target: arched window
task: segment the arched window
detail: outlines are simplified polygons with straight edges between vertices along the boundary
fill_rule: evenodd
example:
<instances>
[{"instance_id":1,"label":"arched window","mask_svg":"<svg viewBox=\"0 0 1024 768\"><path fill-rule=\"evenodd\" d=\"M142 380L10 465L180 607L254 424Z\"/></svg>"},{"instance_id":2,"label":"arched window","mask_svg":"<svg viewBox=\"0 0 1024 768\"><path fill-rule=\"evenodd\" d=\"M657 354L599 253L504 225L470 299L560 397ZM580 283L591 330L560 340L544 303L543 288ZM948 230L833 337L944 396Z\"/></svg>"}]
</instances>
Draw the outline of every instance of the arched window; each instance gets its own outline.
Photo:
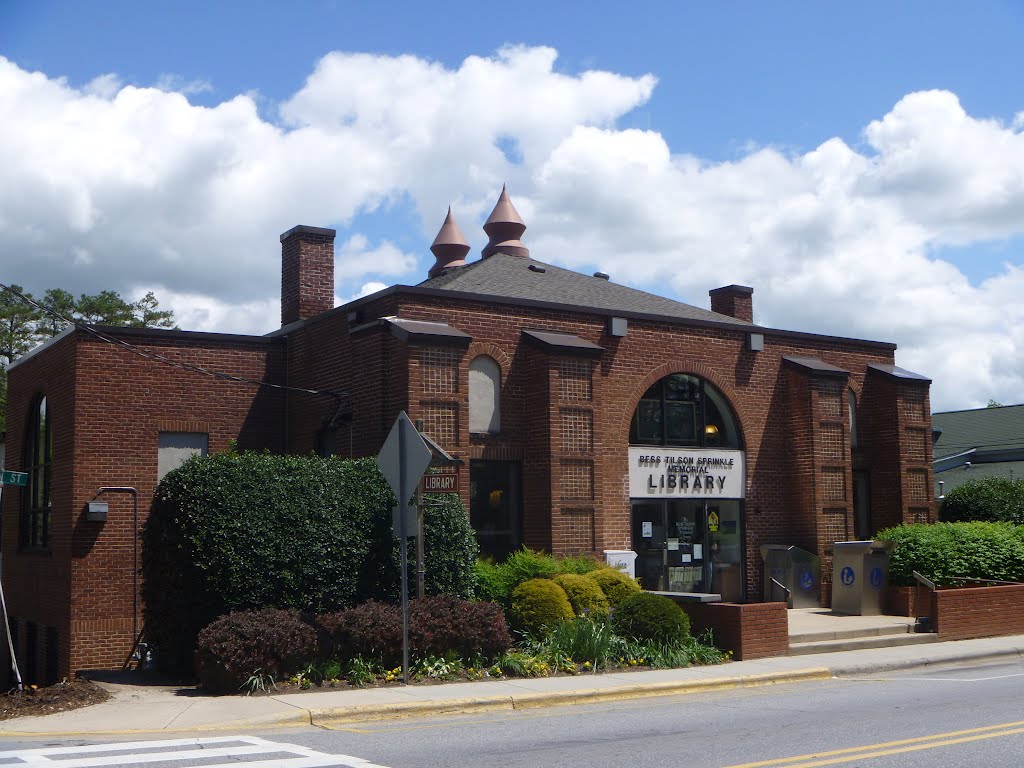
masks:
<instances>
[{"instance_id":1,"label":"arched window","mask_svg":"<svg viewBox=\"0 0 1024 768\"><path fill-rule=\"evenodd\" d=\"M724 396L711 384L695 376L684 374L671 374L658 381L644 393L633 416L629 443L636 445L695 447L709 447L739 449L741 445L736 419Z\"/></svg>"},{"instance_id":2,"label":"arched window","mask_svg":"<svg viewBox=\"0 0 1024 768\"><path fill-rule=\"evenodd\" d=\"M855 392L851 389L847 389L847 398L849 425L850 444L852 448L857 448L859 442L857 424L857 406Z\"/></svg>"},{"instance_id":3,"label":"arched window","mask_svg":"<svg viewBox=\"0 0 1024 768\"><path fill-rule=\"evenodd\" d=\"M500 367L494 359L485 355L479 355L471 361L469 367L469 432L474 433L482 433L495 434L500 432L500 392L501 374Z\"/></svg>"},{"instance_id":4,"label":"arched window","mask_svg":"<svg viewBox=\"0 0 1024 768\"><path fill-rule=\"evenodd\" d=\"M29 477L23 515L23 524L21 528L21 542L23 547L40 549L49 547L49 538L51 507L52 425L48 413L46 397L40 397L35 403L30 416L27 445L27 469Z\"/></svg>"}]
</instances>

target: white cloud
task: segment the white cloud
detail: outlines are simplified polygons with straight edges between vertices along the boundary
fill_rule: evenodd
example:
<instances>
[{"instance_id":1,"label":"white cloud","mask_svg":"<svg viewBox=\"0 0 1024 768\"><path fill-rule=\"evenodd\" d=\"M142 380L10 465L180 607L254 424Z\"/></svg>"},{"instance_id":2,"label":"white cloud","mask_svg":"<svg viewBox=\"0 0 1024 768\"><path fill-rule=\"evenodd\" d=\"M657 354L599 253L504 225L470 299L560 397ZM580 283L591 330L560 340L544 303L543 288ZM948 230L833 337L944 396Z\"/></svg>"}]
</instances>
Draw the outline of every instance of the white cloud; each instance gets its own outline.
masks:
<instances>
[{"instance_id":1,"label":"white cloud","mask_svg":"<svg viewBox=\"0 0 1024 768\"><path fill-rule=\"evenodd\" d=\"M399 276L413 274L417 266L416 255L404 253L389 241L383 241L375 248L370 248L368 238L361 234L354 234L340 246L336 246L336 258L335 277L336 283L352 281L367 275Z\"/></svg>"},{"instance_id":2,"label":"white cloud","mask_svg":"<svg viewBox=\"0 0 1024 768\"><path fill-rule=\"evenodd\" d=\"M1010 246L1001 272L973 284L944 249L1024 236L1024 111L1006 122L968 115L954 94L942 90L908 94L883 116L866 116L863 149L834 138L805 153L750 145L732 162L710 163L669 145L659 132L618 128L619 118L651 99L656 78L603 72L559 73L554 49L512 46L489 57L471 56L454 69L415 57L334 52L320 60L301 89L279 106L279 123L261 119L255 94L237 95L210 108L191 104L186 95L210 89L169 75L151 89L122 85L116 74L104 75L80 89L0 58L0 113L20 116L0 124L0 247L5 275L35 290L63 286L77 293L150 285L187 329L264 332L278 315L279 233L298 223L339 227L336 291L341 295L372 293L390 282L418 283L433 260L427 248L449 202L469 240L482 245L480 226L504 181L529 228L525 238L535 258L585 269L602 268L614 279L707 306L707 289L734 282L754 285L756 319L773 326L899 342L898 363L934 377L933 402L939 408L1024 400L1023 258ZM395 230L370 238L381 218Z\"/></svg>"}]
</instances>

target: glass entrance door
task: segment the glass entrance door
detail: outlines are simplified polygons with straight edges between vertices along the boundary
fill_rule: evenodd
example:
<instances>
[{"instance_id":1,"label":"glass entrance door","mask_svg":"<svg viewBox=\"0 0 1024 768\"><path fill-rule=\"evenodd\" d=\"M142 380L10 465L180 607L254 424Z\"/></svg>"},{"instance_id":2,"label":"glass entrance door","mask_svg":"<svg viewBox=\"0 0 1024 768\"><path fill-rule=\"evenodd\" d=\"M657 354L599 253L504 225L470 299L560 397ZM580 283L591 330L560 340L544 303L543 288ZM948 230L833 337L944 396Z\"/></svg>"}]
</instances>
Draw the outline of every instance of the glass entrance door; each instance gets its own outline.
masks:
<instances>
[{"instance_id":1,"label":"glass entrance door","mask_svg":"<svg viewBox=\"0 0 1024 768\"><path fill-rule=\"evenodd\" d=\"M636 573L643 587L648 590L660 591L718 593L727 601L742 600L742 538L740 504L738 500L708 502L704 500L636 501L632 503L632 548L637 552Z\"/></svg>"}]
</instances>

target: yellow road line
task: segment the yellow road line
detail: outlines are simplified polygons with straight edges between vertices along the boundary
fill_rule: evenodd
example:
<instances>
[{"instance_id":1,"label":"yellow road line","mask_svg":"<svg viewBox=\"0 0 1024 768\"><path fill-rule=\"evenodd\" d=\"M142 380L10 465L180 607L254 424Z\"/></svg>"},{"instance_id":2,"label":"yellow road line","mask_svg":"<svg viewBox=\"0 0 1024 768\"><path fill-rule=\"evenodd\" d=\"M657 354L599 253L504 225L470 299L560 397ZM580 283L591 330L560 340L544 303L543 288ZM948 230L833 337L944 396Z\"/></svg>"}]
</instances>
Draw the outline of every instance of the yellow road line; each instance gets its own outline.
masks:
<instances>
[{"instance_id":1,"label":"yellow road line","mask_svg":"<svg viewBox=\"0 0 1024 768\"><path fill-rule=\"evenodd\" d=\"M862 759L892 755L1024 733L1024 720L1001 724L935 734L929 736L906 739L775 759L734 765L726 768L763 768L767 766L774 766L794 768L814 768L818 766L832 765Z\"/></svg>"}]
</instances>

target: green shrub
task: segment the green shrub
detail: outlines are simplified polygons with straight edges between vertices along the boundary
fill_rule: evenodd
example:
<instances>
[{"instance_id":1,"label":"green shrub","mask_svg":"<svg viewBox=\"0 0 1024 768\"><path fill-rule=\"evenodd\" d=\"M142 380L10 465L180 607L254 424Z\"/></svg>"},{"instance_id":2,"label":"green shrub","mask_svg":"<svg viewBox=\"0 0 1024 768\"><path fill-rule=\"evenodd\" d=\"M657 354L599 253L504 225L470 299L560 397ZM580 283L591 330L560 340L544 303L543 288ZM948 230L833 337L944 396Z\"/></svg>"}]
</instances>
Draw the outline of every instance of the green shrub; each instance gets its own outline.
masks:
<instances>
[{"instance_id":1,"label":"green shrub","mask_svg":"<svg viewBox=\"0 0 1024 768\"><path fill-rule=\"evenodd\" d=\"M612 614L612 626L617 634L643 642L664 644L668 643L679 642L689 636L690 628L689 616L672 600L668 597L647 592L638 592L623 599L615 608Z\"/></svg>"},{"instance_id":2,"label":"green shrub","mask_svg":"<svg viewBox=\"0 0 1024 768\"><path fill-rule=\"evenodd\" d=\"M558 573L559 569L558 561L552 556L540 551L536 551L523 547L510 555L498 567L501 583L509 596L515 588L527 580L539 578L548 578Z\"/></svg>"},{"instance_id":3,"label":"green shrub","mask_svg":"<svg viewBox=\"0 0 1024 768\"><path fill-rule=\"evenodd\" d=\"M1008 522L1020 525L1024 524L1024 478L1010 479L993 477L972 480L950 491L946 494L939 511L939 519L945 522L969 521Z\"/></svg>"},{"instance_id":4,"label":"green shrub","mask_svg":"<svg viewBox=\"0 0 1024 768\"><path fill-rule=\"evenodd\" d=\"M909 586L916 583L911 573L915 570L940 585L950 585L958 583L952 576L1011 581L1024 581L1024 527L1005 523L979 522L945 523L904 525L880 531L877 539L895 542L896 546L890 556L889 583Z\"/></svg>"},{"instance_id":5,"label":"green shrub","mask_svg":"<svg viewBox=\"0 0 1024 768\"><path fill-rule=\"evenodd\" d=\"M560 622L574 619L574 613L565 591L551 579L538 578L525 581L512 590L511 614L515 627L530 636L539 636L546 633Z\"/></svg>"},{"instance_id":6,"label":"green shrub","mask_svg":"<svg viewBox=\"0 0 1024 768\"><path fill-rule=\"evenodd\" d=\"M490 558L480 558L475 562L474 571L476 580L474 590L475 596L481 600L493 602L507 606L509 595L505 592L499 568Z\"/></svg>"},{"instance_id":7,"label":"green shrub","mask_svg":"<svg viewBox=\"0 0 1024 768\"><path fill-rule=\"evenodd\" d=\"M557 668L559 660L571 660L576 663L590 662L592 670L596 672L598 668L607 667L611 657L614 636L610 625L606 619L600 618L581 617L571 621L561 622L553 628L550 634L541 645L541 650Z\"/></svg>"},{"instance_id":8,"label":"green shrub","mask_svg":"<svg viewBox=\"0 0 1024 768\"><path fill-rule=\"evenodd\" d=\"M559 572L567 574L577 574L581 575L589 573L608 566L606 564L586 555L580 555L578 556L567 556L558 561Z\"/></svg>"},{"instance_id":9,"label":"green shrub","mask_svg":"<svg viewBox=\"0 0 1024 768\"><path fill-rule=\"evenodd\" d=\"M597 582L582 575L571 573L562 573L554 577L553 581L559 585L565 591L571 606L576 616L583 616L587 615L598 616L608 615L609 609L608 601Z\"/></svg>"},{"instance_id":10,"label":"green shrub","mask_svg":"<svg viewBox=\"0 0 1024 768\"><path fill-rule=\"evenodd\" d=\"M217 693L235 692L250 683L255 687L263 688L263 680L280 680L308 665L316 654L317 640L315 629L301 619L297 610L269 610L234 612L219 618L201 630L198 636L195 658L197 675L204 688Z\"/></svg>"},{"instance_id":11,"label":"green shrub","mask_svg":"<svg viewBox=\"0 0 1024 768\"><path fill-rule=\"evenodd\" d=\"M142 538L143 594L146 631L161 668L180 672L189 669L198 630L218 616L232 611L267 607L294 608L322 613L354 605L367 599L397 600L399 596L398 546L392 535L390 508L395 500L373 459L348 460L233 452L194 458L166 476L158 486ZM465 512L455 495L425 509L427 592L471 596L474 582L475 540Z\"/></svg>"},{"instance_id":12,"label":"green shrub","mask_svg":"<svg viewBox=\"0 0 1024 768\"><path fill-rule=\"evenodd\" d=\"M620 570L608 567L603 567L585 574L585 577L591 579L596 582L604 594L611 608L615 608L620 602L631 595L640 592L640 587L638 582L627 574Z\"/></svg>"}]
</instances>

